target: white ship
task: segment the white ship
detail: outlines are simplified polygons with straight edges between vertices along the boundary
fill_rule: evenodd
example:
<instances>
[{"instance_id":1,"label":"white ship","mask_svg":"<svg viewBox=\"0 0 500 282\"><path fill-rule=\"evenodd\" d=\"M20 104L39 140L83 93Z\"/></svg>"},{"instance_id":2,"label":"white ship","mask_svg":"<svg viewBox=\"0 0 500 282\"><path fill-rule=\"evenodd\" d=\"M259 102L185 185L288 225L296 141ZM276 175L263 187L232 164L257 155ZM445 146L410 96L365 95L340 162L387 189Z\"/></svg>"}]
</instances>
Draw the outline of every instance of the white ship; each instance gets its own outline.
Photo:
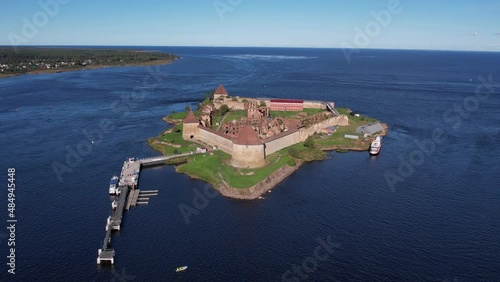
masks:
<instances>
[{"instance_id":1,"label":"white ship","mask_svg":"<svg viewBox=\"0 0 500 282\"><path fill-rule=\"evenodd\" d=\"M372 142L370 146L370 155L376 155L380 152L381 148L381 137L379 136L377 136Z\"/></svg>"}]
</instances>

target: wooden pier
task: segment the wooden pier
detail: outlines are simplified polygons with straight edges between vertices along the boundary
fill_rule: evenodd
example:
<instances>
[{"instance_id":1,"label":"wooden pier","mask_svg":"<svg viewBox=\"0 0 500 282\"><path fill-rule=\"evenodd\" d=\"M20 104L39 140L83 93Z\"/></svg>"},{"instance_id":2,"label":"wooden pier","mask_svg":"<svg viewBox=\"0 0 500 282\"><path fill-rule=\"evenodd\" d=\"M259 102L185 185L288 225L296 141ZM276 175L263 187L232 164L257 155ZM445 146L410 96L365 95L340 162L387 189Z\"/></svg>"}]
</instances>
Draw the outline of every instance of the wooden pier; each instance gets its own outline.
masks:
<instances>
[{"instance_id":1,"label":"wooden pier","mask_svg":"<svg viewBox=\"0 0 500 282\"><path fill-rule=\"evenodd\" d=\"M117 190L118 192L116 197L117 205L115 209L111 208L111 215L108 217L105 229L106 231L104 240L102 246L98 251L97 264L106 263L106 262L114 264L115 250L110 248L112 231L116 230L120 231L124 211L129 209L134 206L141 204L148 204L149 198L158 194L158 190L146 190L142 191L138 189L138 181L142 167L165 164L167 160L174 158L182 157L191 155L193 153L188 153L171 156L164 156L140 159L129 158L123 163Z\"/></svg>"}]
</instances>

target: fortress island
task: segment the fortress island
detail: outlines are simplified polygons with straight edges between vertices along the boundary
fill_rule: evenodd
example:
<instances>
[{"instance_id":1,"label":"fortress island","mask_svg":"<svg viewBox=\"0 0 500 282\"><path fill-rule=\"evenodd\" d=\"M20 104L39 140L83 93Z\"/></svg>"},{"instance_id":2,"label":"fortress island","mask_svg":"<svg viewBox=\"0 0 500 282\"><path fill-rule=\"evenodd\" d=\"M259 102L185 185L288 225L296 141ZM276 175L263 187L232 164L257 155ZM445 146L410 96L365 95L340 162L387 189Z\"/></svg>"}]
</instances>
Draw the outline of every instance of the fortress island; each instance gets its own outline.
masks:
<instances>
[{"instance_id":1,"label":"fortress island","mask_svg":"<svg viewBox=\"0 0 500 282\"><path fill-rule=\"evenodd\" d=\"M149 145L165 155L192 153L187 157L174 158L168 163L176 165L176 171L186 174L192 178L203 180L211 184L224 196L241 199L255 199L274 187L299 168L303 162L321 160L326 157L325 151L332 150L345 151L350 150L367 151L375 134L382 136L386 134L387 126L372 118L362 116L344 108L336 108L333 101L312 101L293 99L248 98L230 95L221 84L217 89L208 93L195 112L186 107L186 112L174 113L163 119L175 126L156 137L148 140Z\"/></svg>"}]
</instances>

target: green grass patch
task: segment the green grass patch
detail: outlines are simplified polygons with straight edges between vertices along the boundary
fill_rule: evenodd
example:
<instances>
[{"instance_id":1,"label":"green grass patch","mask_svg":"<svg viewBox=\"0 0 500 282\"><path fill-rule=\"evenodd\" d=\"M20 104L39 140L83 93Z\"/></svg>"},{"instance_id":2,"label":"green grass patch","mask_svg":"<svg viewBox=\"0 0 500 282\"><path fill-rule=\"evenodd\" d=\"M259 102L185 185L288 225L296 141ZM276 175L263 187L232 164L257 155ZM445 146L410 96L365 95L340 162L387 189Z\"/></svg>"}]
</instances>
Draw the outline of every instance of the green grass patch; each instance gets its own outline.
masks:
<instances>
[{"instance_id":1,"label":"green grass patch","mask_svg":"<svg viewBox=\"0 0 500 282\"><path fill-rule=\"evenodd\" d=\"M326 153L322 151L320 146L316 144L316 136L308 138L306 142L298 143L291 146L286 149L289 155L293 157L307 162L321 160L325 159Z\"/></svg>"},{"instance_id":2,"label":"green grass patch","mask_svg":"<svg viewBox=\"0 0 500 282\"><path fill-rule=\"evenodd\" d=\"M291 156L287 154L283 154L282 152L276 152L276 153L269 155L267 159L268 163L265 167L254 169L238 169L225 164L221 170L221 174L229 185L234 188L248 188L253 186L257 184L263 180L281 167L290 165L291 163L295 164Z\"/></svg>"},{"instance_id":3,"label":"green grass patch","mask_svg":"<svg viewBox=\"0 0 500 282\"><path fill-rule=\"evenodd\" d=\"M154 149L160 152L165 155L173 155L183 153L187 153L195 150L198 146L197 144L187 141L182 138L182 125L180 124L172 128L171 132L163 134L155 138L150 138L147 143Z\"/></svg>"},{"instance_id":4,"label":"green grass patch","mask_svg":"<svg viewBox=\"0 0 500 282\"><path fill-rule=\"evenodd\" d=\"M175 112L167 116L167 118L174 120L174 119L177 120L181 120L185 118L186 118L187 114L188 113L183 111L181 112Z\"/></svg>"},{"instance_id":5,"label":"green grass patch","mask_svg":"<svg viewBox=\"0 0 500 282\"><path fill-rule=\"evenodd\" d=\"M218 130L224 117L219 115L220 116L213 117L212 124L212 129L217 130ZM218 124L220 125L217 125Z\"/></svg>"},{"instance_id":6,"label":"green grass patch","mask_svg":"<svg viewBox=\"0 0 500 282\"><path fill-rule=\"evenodd\" d=\"M336 108L339 113L347 115L349 118L349 123L356 124L357 126L355 127L362 125L375 122L380 122L374 118L373 118L366 116L361 115L358 117L352 116L349 114L349 110L346 108Z\"/></svg>"},{"instance_id":7,"label":"green grass patch","mask_svg":"<svg viewBox=\"0 0 500 282\"><path fill-rule=\"evenodd\" d=\"M364 138L362 134L356 133L356 128L360 126L379 121L373 118L365 116L355 117L350 115L348 109L344 108L337 108L339 113L347 115L349 119L349 126L340 126L337 131L330 136L315 136L315 141L319 148L328 149L338 148L339 149L349 148L350 149L367 150L370 145L370 138ZM358 140L351 139L343 137L346 134L355 135L359 136Z\"/></svg>"},{"instance_id":8,"label":"green grass patch","mask_svg":"<svg viewBox=\"0 0 500 282\"><path fill-rule=\"evenodd\" d=\"M209 183L215 186L222 183L222 182L218 174L219 170L226 160L231 156L221 151L217 151L212 155L208 154L190 156L188 163L178 166L177 169L178 172L184 173L194 178L200 179Z\"/></svg>"},{"instance_id":9,"label":"green grass patch","mask_svg":"<svg viewBox=\"0 0 500 282\"><path fill-rule=\"evenodd\" d=\"M245 117L245 119L248 115L247 111L245 110L233 110L226 114L225 119L224 117L224 122L230 122L233 120L237 120L237 121L241 120L241 118Z\"/></svg>"},{"instance_id":10,"label":"green grass patch","mask_svg":"<svg viewBox=\"0 0 500 282\"><path fill-rule=\"evenodd\" d=\"M222 184L221 175L224 181L233 188L242 189L248 188L254 186L280 168L284 166L295 166L295 161L284 149L282 151L269 155L267 159L268 163L265 167L253 169L240 169L230 166L227 162L231 156L221 151L214 152L213 155L207 154L191 156L189 162L178 167L178 171L189 175L192 177L200 179L215 185Z\"/></svg>"}]
</instances>

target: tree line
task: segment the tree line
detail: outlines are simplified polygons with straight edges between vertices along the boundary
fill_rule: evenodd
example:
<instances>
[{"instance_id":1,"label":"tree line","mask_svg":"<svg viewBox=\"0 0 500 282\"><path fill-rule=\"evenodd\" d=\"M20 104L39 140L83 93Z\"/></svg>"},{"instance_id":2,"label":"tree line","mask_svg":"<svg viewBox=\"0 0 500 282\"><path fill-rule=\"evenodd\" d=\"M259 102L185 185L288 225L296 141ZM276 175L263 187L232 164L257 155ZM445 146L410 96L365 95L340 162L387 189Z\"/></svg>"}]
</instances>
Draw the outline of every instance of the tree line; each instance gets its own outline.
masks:
<instances>
[{"instance_id":1,"label":"tree line","mask_svg":"<svg viewBox=\"0 0 500 282\"><path fill-rule=\"evenodd\" d=\"M158 60L174 60L180 57L168 53L154 52L120 49L88 49L66 48L36 48L30 47L28 48L19 48L17 52L10 48L0 48L0 65L3 65L3 73L22 72L27 72L41 65L49 65L54 68L76 68L91 65L122 65L134 63L143 63Z\"/></svg>"}]
</instances>

